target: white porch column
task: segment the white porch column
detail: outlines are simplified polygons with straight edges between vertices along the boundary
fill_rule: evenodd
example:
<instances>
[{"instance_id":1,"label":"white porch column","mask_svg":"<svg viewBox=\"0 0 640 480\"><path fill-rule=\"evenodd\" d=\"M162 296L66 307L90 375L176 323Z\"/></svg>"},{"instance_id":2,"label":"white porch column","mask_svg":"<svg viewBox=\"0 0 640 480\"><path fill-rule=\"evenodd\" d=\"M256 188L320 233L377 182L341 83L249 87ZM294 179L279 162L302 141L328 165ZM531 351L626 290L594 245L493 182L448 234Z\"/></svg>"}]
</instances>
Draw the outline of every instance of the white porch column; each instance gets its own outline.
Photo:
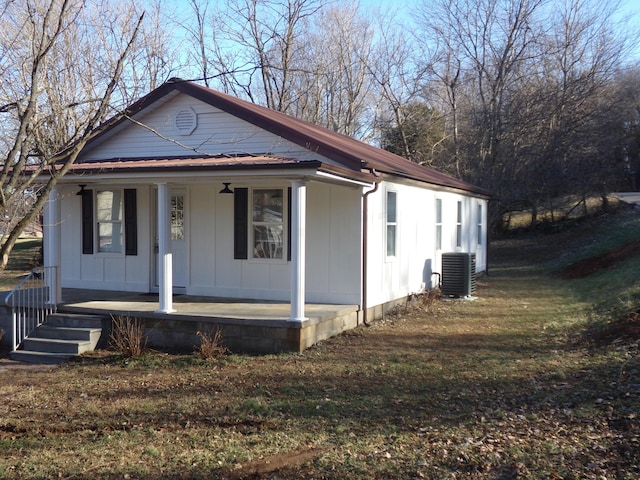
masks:
<instances>
[{"instance_id":1,"label":"white porch column","mask_svg":"<svg viewBox=\"0 0 640 480\"><path fill-rule=\"evenodd\" d=\"M291 306L290 321L302 322L305 318L305 275L306 253L305 249L306 245L306 181L302 180L292 180L291 211L291 284Z\"/></svg>"},{"instance_id":2,"label":"white porch column","mask_svg":"<svg viewBox=\"0 0 640 480\"><path fill-rule=\"evenodd\" d=\"M157 312L162 313L169 313L174 311L172 305L173 284L172 277L172 258L170 238L170 202L168 185L165 183L158 183L157 200L157 205L158 257L158 275L159 297L159 307Z\"/></svg>"},{"instance_id":3,"label":"white porch column","mask_svg":"<svg viewBox=\"0 0 640 480\"><path fill-rule=\"evenodd\" d=\"M44 240L43 247L44 265L45 269L44 274L45 283L48 290L48 302L53 305L60 304L62 299L61 276L61 229L59 199L59 192L57 187L53 187L44 206L43 217L43 234Z\"/></svg>"}]
</instances>

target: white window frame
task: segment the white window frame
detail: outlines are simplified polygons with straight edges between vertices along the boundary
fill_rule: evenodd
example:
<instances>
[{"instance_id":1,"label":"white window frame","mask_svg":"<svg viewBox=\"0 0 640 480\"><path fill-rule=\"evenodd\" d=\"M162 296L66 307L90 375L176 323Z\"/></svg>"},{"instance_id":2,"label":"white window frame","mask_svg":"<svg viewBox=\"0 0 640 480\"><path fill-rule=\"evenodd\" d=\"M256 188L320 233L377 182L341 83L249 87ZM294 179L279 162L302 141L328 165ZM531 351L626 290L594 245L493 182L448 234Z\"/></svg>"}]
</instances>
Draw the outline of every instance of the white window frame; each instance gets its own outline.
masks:
<instances>
[{"instance_id":1,"label":"white window frame","mask_svg":"<svg viewBox=\"0 0 640 480\"><path fill-rule=\"evenodd\" d=\"M385 246L386 258L395 258L398 254L398 246L397 242L398 238L398 195L396 190L387 190L385 197ZM393 211L390 211L389 204L391 198L393 198ZM391 214L393 218L389 218ZM393 251L389 251L391 247Z\"/></svg>"},{"instance_id":2,"label":"white window frame","mask_svg":"<svg viewBox=\"0 0 640 480\"><path fill-rule=\"evenodd\" d=\"M477 222L477 243L478 247L483 245L482 239L483 235L482 236L483 228L483 207L482 203L478 203L477 207L477 213L478 217Z\"/></svg>"},{"instance_id":3,"label":"white window frame","mask_svg":"<svg viewBox=\"0 0 640 480\"><path fill-rule=\"evenodd\" d=\"M456 248L462 248L462 235L463 229L462 230L463 207L463 203L460 199L457 202L457 207L456 230Z\"/></svg>"},{"instance_id":4,"label":"white window frame","mask_svg":"<svg viewBox=\"0 0 640 480\"><path fill-rule=\"evenodd\" d=\"M442 231L443 227L442 218L442 211L443 203L441 198L436 198L435 205L435 247L436 251L442 250Z\"/></svg>"},{"instance_id":5,"label":"white window frame","mask_svg":"<svg viewBox=\"0 0 640 480\"><path fill-rule=\"evenodd\" d=\"M170 234L171 240L185 240L185 204L186 200L184 192L180 192L178 193L171 193L170 198L171 203L170 208ZM178 199L181 199L181 203L178 203Z\"/></svg>"},{"instance_id":6,"label":"white window frame","mask_svg":"<svg viewBox=\"0 0 640 480\"><path fill-rule=\"evenodd\" d=\"M286 262L288 248L287 239L287 214L288 210L287 199L287 189L280 186L251 187L251 192L249 204L249 258L255 261L280 262ZM260 191L279 191L281 200L281 209L279 221L269 220L256 220L254 214L255 202ZM281 235L279 242L279 252L274 256L271 252L266 255L264 253L270 251L263 248L258 248L258 241L256 238L256 230L266 228L268 232L271 228L280 229ZM267 241L266 243L275 243Z\"/></svg>"},{"instance_id":7,"label":"white window frame","mask_svg":"<svg viewBox=\"0 0 640 480\"><path fill-rule=\"evenodd\" d=\"M94 224L96 244L95 252L102 255L110 255L125 256L124 215L124 189L106 189L97 189L95 193L95 199ZM110 226L111 233L108 237L114 239L114 230L119 230L119 240L117 244L120 248L116 250L112 248L108 249L103 249L102 244L102 237L107 238L106 235L101 236L101 226ZM107 218L101 220L100 203L101 194L107 194L112 193L111 209L111 215ZM119 210L118 214L119 218L113 219L113 194L117 192L119 195ZM110 245L115 245L112 239Z\"/></svg>"}]
</instances>

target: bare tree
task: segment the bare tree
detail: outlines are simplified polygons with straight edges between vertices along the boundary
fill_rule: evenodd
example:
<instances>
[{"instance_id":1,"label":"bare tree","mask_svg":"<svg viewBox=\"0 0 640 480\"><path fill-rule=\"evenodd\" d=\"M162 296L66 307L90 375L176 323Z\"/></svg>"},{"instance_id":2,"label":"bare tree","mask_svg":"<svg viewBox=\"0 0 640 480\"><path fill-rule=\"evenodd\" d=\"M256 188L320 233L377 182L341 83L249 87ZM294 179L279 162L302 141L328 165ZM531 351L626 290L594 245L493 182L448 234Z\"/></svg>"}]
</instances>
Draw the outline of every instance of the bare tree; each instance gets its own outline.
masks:
<instances>
[{"instance_id":1,"label":"bare tree","mask_svg":"<svg viewBox=\"0 0 640 480\"><path fill-rule=\"evenodd\" d=\"M0 72L4 80L0 86L0 124L6 139L3 143L0 171L0 209L4 211L33 187L41 176L49 176L31 209L13 227L0 248L0 269L4 269L13 246L25 228L38 214L59 178L67 172L90 137L93 129L108 115L124 69L133 49L143 18L134 8L130 8L126 17L108 10L105 3L74 0L27 0L23 2L3 1L0 22Z\"/></svg>"},{"instance_id":2,"label":"bare tree","mask_svg":"<svg viewBox=\"0 0 640 480\"><path fill-rule=\"evenodd\" d=\"M377 39L375 51L365 59L370 74L378 92L378 103L376 123L376 129L388 132L392 129L397 135L399 151L395 152L419 163L427 160L423 158L416 158L412 150L407 130L414 127L419 119L415 119L416 112L424 109L416 108L417 102L420 98L425 72L425 66L417 61L415 45L409 41L412 37L406 34L405 29L393 23L386 17L378 26Z\"/></svg>"},{"instance_id":3,"label":"bare tree","mask_svg":"<svg viewBox=\"0 0 640 480\"><path fill-rule=\"evenodd\" d=\"M296 61L296 57L304 52L298 49L298 39L304 31L306 20L321 8L323 0L227 0L216 9L211 7L206 1L192 0L190 4L196 20L195 27L192 22L184 22L198 53L191 55L197 62L207 83L213 78L218 78L224 90L245 97L256 103L261 103L273 109L288 113L294 100L291 91Z\"/></svg>"},{"instance_id":4,"label":"bare tree","mask_svg":"<svg viewBox=\"0 0 640 480\"><path fill-rule=\"evenodd\" d=\"M434 75L442 89L452 134L455 170L461 176L495 192L499 199L493 220L500 218L502 212L517 206L537 207L561 195L602 189L616 174L615 160L605 154L610 139L605 132L611 128L611 112L618 107L618 97L611 88L613 75L621 66L630 37L616 34L625 30L615 29L614 18L619 4L599 0L552 2L545 0L467 0L458 2L422 2L419 27L429 41L427 45L436 52L430 56ZM433 88L433 75L425 86Z\"/></svg>"},{"instance_id":5,"label":"bare tree","mask_svg":"<svg viewBox=\"0 0 640 480\"><path fill-rule=\"evenodd\" d=\"M300 38L300 45L306 55L297 57L295 85L293 89L296 102L292 113L298 117L326 127L343 134L362 138L366 137L370 129L367 117L369 112L372 99L372 81L367 65L373 52L374 40L374 31L370 21L360 14L356 3L347 2L343 4L327 6L310 20L308 30Z\"/></svg>"}]
</instances>

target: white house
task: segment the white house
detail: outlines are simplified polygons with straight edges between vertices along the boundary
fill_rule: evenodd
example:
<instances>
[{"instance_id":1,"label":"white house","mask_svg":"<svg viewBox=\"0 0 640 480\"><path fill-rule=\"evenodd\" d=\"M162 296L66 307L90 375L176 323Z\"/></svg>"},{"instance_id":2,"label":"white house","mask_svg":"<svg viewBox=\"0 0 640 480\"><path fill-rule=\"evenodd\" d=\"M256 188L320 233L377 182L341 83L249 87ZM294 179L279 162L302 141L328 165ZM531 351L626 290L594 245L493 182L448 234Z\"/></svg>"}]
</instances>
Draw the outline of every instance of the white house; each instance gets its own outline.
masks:
<instances>
[{"instance_id":1,"label":"white house","mask_svg":"<svg viewBox=\"0 0 640 480\"><path fill-rule=\"evenodd\" d=\"M473 252L477 271L485 270L487 258L487 191L332 131L186 81L172 79L129 107L125 118L105 123L52 193L45 214L45 265L60 266L62 287L133 292L159 292L158 313L174 311L173 294L290 301L290 322L304 321L306 303L356 304L362 318L373 318L385 304L394 303L437 283L443 252Z\"/></svg>"}]
</instances>

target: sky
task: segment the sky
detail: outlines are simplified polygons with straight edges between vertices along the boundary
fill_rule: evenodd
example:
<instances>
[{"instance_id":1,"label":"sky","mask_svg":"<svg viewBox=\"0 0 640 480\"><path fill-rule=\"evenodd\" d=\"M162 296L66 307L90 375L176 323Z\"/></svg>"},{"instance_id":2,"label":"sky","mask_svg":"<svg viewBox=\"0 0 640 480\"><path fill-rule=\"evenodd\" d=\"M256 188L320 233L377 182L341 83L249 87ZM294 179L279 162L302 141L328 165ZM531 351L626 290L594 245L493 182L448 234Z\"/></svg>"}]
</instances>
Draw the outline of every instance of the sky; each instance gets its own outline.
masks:
<instances>
[{"instance_id":1,"label":"sky","mask_svg":"<svg viewBox=\"0 0 640 480\"><path fill-rule=\"evenodd\" d=\"M618 0L620 6L618 18L622 19L629 16L629 21L627 25L629 29L635 31L639 38L634 49L633 57L640 60L640 0ZM381 8L383 11L389 9L396 10L401 13L406 12L408 16L413 4L422 1L420 0L359 0L362 7L366 8L370 7L374 9ZM617 0L613 0L613 2L605 2L608 6ZM427 3L430 0L422 0Z\"/></svg>"}]
</instances>

